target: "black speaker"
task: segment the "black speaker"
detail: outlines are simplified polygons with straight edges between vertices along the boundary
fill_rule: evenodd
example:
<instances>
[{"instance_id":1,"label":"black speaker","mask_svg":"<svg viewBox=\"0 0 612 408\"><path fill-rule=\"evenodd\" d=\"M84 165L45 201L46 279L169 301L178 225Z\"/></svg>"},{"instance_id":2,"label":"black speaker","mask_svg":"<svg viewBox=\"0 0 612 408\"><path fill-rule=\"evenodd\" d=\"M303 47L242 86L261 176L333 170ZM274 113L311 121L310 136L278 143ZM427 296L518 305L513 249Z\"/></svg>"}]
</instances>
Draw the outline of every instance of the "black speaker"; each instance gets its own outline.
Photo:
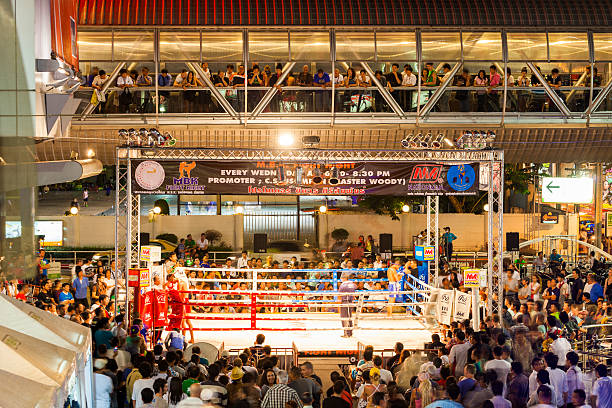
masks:
<instances>
[{"instance_id":1,"label":"black speaker","mask_svg":"<svg viewBox=\"0 0 612 408\"><path fill-rule=\"evenodd\" d=\"M379 245L380 253L392 253L392 234L386 233L379 235Z\"/></svg>"},{"instance_id":2,"label":"black speaker","mask_svg":"<svg viewBox=\"0 0 612 408\"><path fill-rule=\"evenodd\" d=\"M148 233L144 233L140 232L139 235L140 245L143 246L143 245L146 246L150 244L150 234Z\"/></svg>"},{"instance_id":3,"label":"black speaker","mask_svg":"<svg viewBox=\"0 0 612 408\"><path fill-rule=\"evenodd\" d=\"M506 235L506 250L509 251L519 251L519 233L517 232L507 232Z\"/></svg>"},{"instance_id":4,"label":"black speaker","mask_svg":"<svg viewBox=\"0 0 612 408\"><path fill-rule=\"evenodd\" d=\"M267 234L263 233L258 233L254 234L254 252L257 253L265 253L267 250Z\"/></svg>"}]
</instances>

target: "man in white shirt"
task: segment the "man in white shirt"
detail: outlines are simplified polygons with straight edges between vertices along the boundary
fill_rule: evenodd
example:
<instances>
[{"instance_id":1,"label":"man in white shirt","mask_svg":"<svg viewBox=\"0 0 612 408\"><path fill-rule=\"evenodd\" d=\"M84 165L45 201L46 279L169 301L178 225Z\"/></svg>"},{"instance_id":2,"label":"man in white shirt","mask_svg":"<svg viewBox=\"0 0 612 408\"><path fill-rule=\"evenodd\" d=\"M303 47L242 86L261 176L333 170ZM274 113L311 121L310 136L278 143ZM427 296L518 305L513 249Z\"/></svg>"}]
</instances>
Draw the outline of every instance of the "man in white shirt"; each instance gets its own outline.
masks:
<instances>
[{"instance_id":1,"label":"man in white shirt","mask_svg":"<svg viewBox=\"0 0 612 408\"><path fill-rule=\"evenodd\" d=\"M577 390L583 390L585 389L582 370L577 365L579 361L579 357L578 354L572 351L572 352L567 353L566 364L567 369L566 371L566 375L568 386L568 391L567 402L569 403L573 401L574 397L574 392ZM580 405L584 404L584 398Z\"/></svg>"},{"instance_id":2,"label":"man in white shirt","mask_svg":"<svg viewBox=\"0 0 612 408\"><path fill-rule=\"evenodd\" d=\"M237 260L237 268L239 269L248 267L248 262L247 251L242 251L241 257Z\"/></svg>"},{"instance_id":3,"label":"man in white shirt","mask_svg":"<svg viewBox=\"0 0 612 408\"><path fill-rule=\"evenodd\" d=\"M209 246L209 242L204 233L202 233L200 238L196 243L197 246L200 251L205 251L207 250Z\"/></svg>"},{"instance_id":4,"label":"man in white shirt","mask_svg":"<svg viewBox=\"0 0 612 408\"><path fill-rule=\"evenodd\" d=\"M133 400L133 408L141 408L144 404L142 400L142 390L146 388L153 390L153 384L155 380L151 378L152 372L152 368L149 362L144 362L138 367L142 377L142 378L135 381L133 387L133 391L131 397L132 402Z\"/></svg>"},{"instance_id":5,"label":"man in white shirt","mask_svg":"<svg viewBox=\"0 0 612 408\"><path fill-rule=\"evenodd\" d=\"M95 401L95 406L101 408L111 408L111 394L113 390L113 383L111 378L101 372L105 368L107 360L105 359L95 359L94 364L94 385L95 393L94 397Z\"/></svg>"},{"instance_id":6,"label":"man in white shirt","mask_svg":"<svg viewBox=\"0 0 612 408\"><path fill-rule=\"evenodd\" d=\"M382 364L383 362L382 357L377 355L378 356L374 356L373 361L374 366L379 369L380 373L380 380L386 384L389 384L392 380L393 382L393 375L390 371L383 368L382 369Z\"/></svg>"},{"instance_id":7,"label":"man in white shirt","mask_svg":"<svg viewBox=\"0 0 612 408\"><path fill-rule=\"evenodd\" d=\"M605 408L612 407L612 379L608 375L608 370L607 366L603 364L599 364L595 370L597 379L593 385L591 396L591 406L594 408Z\"/></svg>"},{"instance_id":8,"label":"man in white shirt","mask_svg":"<svg viewBox=\"0 0 612 408\"><path fill-rule=\"evenodd\" d=\"M507 377L510 372L511 368L511 364L507 361L503 359L503 349L499 346L495 346L493 349L494 360L488 361L485 365L485 371L490 370L494 370L497 375L497 379L505 385L507 381Z\"/></svg>"},{"instance_id":9,"label":"man in white shirt","mask_svg":"<svg viewBox=\"0 0 612 408\"><path fill-rule=\"evenodd\" d=\"M181 72L175 79L173 86L178 87L182 87L183 85L183 81L185 81L187 79L188 73L186 69L183 69Z\"/></svg>"},{"instance_id":10,"label":"man in white shirt","mask_svg":"<svg viewBox=\"0 0 612 408\"><path fill-rule=\"evenodd\" d=\"M536 392L538 387L537 378L537 374L540 370L545 369L545 365L542 359L537 357L532 360L532 371L529 377L529 396Z\"/></svg>"},{"instance_id":11,"label":"man in white shirt","mask_svg":"<svg viewBox=\"0 0 612 408\"><path fill-rule=\"evenodd\" d=\"M567 380L566 373L557 367L559 359L556 354L550 353L545 354L545 359L547 366L547 370L549 373L550 383L553 387L555 391L555 396L554 400L556 401L558 407L564 406L568 396L568 385Z\"/></svg>"},{"instance_id":12,"label":"man in white shirt","mask_svg":"<svg viewBox=\"0 0 612 408\"><path fill-rule=\"evenodd\" d=\"M568 340L564 337L559 337L553 333L549 336L554 340L550 347L550 351L555 354L558 358L558 366L566 366L566 358L567 354L572 350L572 347ZM570 395L567 397L571 397L571 393Z\"/></svg>"},{"instance_id":13,"label":"man in white shirt","mask_svg":"<svg viewBox=\"0 0 612 408\"><path fill-rule=\"evenodd\" d=\"M130 91L129 93L129 88L134 87L133 79L129 75L127 69L124 68L120 70L120 75L117 79L116 86L122 89L122 91L119 96L119 113L127 113L129 110L129 106L132 101Z\"/></svg>"},{"instance_id":14,"label":"man in white shirt","mask_svg":"<svg viewBox=\"0 0 612 408\"><path fill-rule=\"evenodd\" d=\"M454 367L454 373L457 378L461 377L464 371L464 367L467 361L467 354L472 345L469 342L465 341L465 333L459 330L456 335L457 344L456 344L451 348L449 356L449 360L451 364L451 367Z\"/></svg>"}]
</instances>

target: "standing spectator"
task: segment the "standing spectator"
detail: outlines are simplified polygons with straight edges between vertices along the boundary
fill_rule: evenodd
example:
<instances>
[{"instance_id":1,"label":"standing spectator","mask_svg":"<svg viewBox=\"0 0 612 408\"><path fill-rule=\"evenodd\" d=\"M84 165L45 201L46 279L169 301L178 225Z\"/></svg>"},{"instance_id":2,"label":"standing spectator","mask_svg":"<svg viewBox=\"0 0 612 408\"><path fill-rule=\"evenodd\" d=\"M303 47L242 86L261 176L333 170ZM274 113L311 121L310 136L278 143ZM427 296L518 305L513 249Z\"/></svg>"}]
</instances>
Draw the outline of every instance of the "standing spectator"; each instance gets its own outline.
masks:
<instances>
[{"instance_id":1,"label":"standing spectator","mask_svg":"<svg viewBox=\"0 0 612 408\"><path fill-rule=\"evenodd\" d=\"M529 397L529 380L524 373L522 364L517 361L511 362L510 382L507 397L512 404L512 408L525 408Z\"/></svg>"},{"instance_id":2,"label":"standing spectator","mask_svg":"<svg viewBox=\"0 0 612 408\"><path fill-rule=\"evenodd\" d=\"M450 349L449 360L451 367L451 372L458 378L462 376L464 372L464 368L467 361L468 356L468 352L472 345L467 341L465 341L465 334L462 330L457 330L455 337L456 344Z\"/></svg>"},{"instance_id":3,"label":"standing spectator","mask_svg":"<svg viewBox=\"0 0 612 408\"><path fill-rule=\"evenodd\" d=\"M95 113L105 113L106 98L105 93L101 91L104 85L108 81L109 77L104 70L100 70L98 75L94 77L91 83L91 87L94 88L94 92L96 92L96 96L98 103L94 112Z\"/></svg>"},{"instance_id":4,"label":"standing spectator","mask_svg":"<svg viewBox=\"0 0 612 408\"><path fill-rule=\"evenodd\" d=\"M399 361L402 352L404 348L404 344L400 342L396 342L394 348L394 353L395 353L392 357L387 360L387 366L386 364L387 369L391 370ZM439 336L438 339L439 341Z\"/></svg>"},{"instance_id":5,"label":"standing spectator","mask_svg":"<svg viewBox=\"0 0 612 408\"><path fill-rule=\"evenodd\" d=\"M518 112L524 112L527 110L529 97L529 90L518 90ZM530 87L531 83L530 79L527 75L527 68L523 67L521 70L521 74L517 80L517 86L523 88Z\"/></svg>"},{"instance_id":6,"label":"standing spectator","mask_svg":"<svg viewBox=\"0 0 612 408\"><path fill-rule=\"evenodd\" d=\"M129 107L132 102L132 95L130 91L130 88L134 87L134 82L132 78L128 75L128 71L124 68L119 71L120 76L117 80L117 87L121 88L122 90L119 96L119 113L129 113Z\"/></svg>"},{"instance_id":7,"label":"standing spectator","mask_svg":"<svg viewBox=\"0 0 612 408\"><path fill-rule=\"evenodd\" d=\"M381 380L384 384L388 384L393 381L393 375L390 371L383 368L382 367L383 360L381 356L378 355L373 357L373 361L374 367L378 369L380 372L380 376Z\"/></svg>"},{"instance_id":8,"label":"standing spectator","mask_svg":"<svg viewBox=\"0 0 612 408\"><path fill-rule=\"evenodd\" d=\"M469 112L471 109L471 100L469 91L465 90L457 90L455 93L455 98L459 103L459 112ZM454 86L459 87L467 87L471 86L471 79L469 74L469 70L464 68L461 75L456 78Z\"/></svg>"},{"instance_id":9,"label":"standing spectator","mask_svg":"<svg viewBox=\"0 0 612 408\"><path fill-rule=\"evenodd\" d=\"M503 397L504 393L505 384L498 380L496 380L491 384L491 388L494 396L491 400L493 403L494 408L512 408L512 403L508 400Z\"/></svg>"},{"instance_id":10,"label":"standing spectator","mask_svg":"<svg viewBox=\"0 0 612 408\"><path fill-rule=\"evenodd\" d=\"M259 65L254 65L250 74L248 78L248 84L249 88L248 95L248 109L251 110L255 108L261 97L261 90L257 89L265 85L265 79L263 74L261 73Z\"/></svg>"},{"instance_id":11,"label":"standing spectator","mask_svg":"<svg viewBox=\"0 0 612 408\"><path fill-rule=\"evenodd\" d=\"M491 370L495 371L497 375L497 379L501 381L505 385L506 381L511 369L511 364L507 361L502 358L503 350L501 346L495 346L493 349L493 353L494 359L489 361L485 365L485 371Z\"/></svg>"},{"instance_id":12,"label":"standing spectator","mask_svg":"<svg viewBox=\"0 0 612 408\"><path fill-rule=\"evenodd\" d=\"M163 68L157 79L159 87L169 87L173 85L172 76L168 73L168 69ZM160 98L159 103L160 105L165 104L167 100L170 96L170 91L161 91L160 89L159 94Z\"/></svg>"},{"instance_id":13,"label":"standing spectator","mask_svg":"<svg viewBox=\"0 0 612 408\"><path fill-rule=\"evenodd\" d=\"M490 70L488 91L488 95L490 110L488 110L492 112L496 112L500 111L499 95L497 90L494 89L500 85L501 81L501 77L497 70L496 65L491 65Z\"/></svg>"},{"instance_id":14,"label":"standing spectator","mask_svg":"<svg viewBox=\"0 0 612 408\"><path fill-rule=\"evenodd\" d=\"M150 363L145 361L141 363L139 367L139 371L142 376L142 378L136 380L133 384L131 399L133 403L134 408L141 408L144 404L142 397L142 390L147 388L152 390L154 381L155 381L151 376L153 372L153 368Z\"/></svg>"},{"instance_id":15,"label":"standing spectator","mask_svg":"<svg viewBox=\"0 0 612 408\"><path fill-rule=\"evenodd\" d=\"M598 299L603 299L603 289L601 285L596 279L594 273L589 273L587 276L587 283L584 288L584 293L589 293L590 303L597 304Z\"/></svg>"},{"instance_id":16,"label":"standing spectator","mask_svg":"<svg viewBox=\"0 0 612 408\"><path fill-rule=\"evenodd\" d=\"M416 86L417 82L417 77L414 75L412 65L406 64L402 73L402 80L401 87L412 87ZM401 90L402 100L402 107L405 112L413 111L413 91L409 90Z\"/></svg>"},{"instance_id":17,"label":"standing spectator","mask_svg":"<svg viewBox=\"0 0 612 408\"><path fill-rule=\"evenodd\" d=\"M153 81L149 73L148 67L143 67L140 74L137 78L135 84L138 87L150 87L153 85ZM142 91L140 97L140 111L143 113L151 113L151 103L152 99L149 91Z\"/></svg>"},{"instance_id":18,"label":"standing spectator","mask_svg":"<svg viewBox=\"0 0 612 408\"><path fill-rule=\"evenodd\" d=\"M441 112L449 112L450 110L449 99L450 101L450 91L447 90L441 94L439 101L438 106ZM449 74L451 70L450 64L446 63L442 66L444 76L440 77L440 82L443 83L450 80L452 85L452 79Z\"/></svg>"},{"instance_id":19,"label":"standing spectator","mask_svg":"<svg viewBox=\"0 0 612 408\"><path fill-rule=\"evenodd\" d=\"M342 92L337 88L342 88L344 85L344 76L340 72L339 68L335 68L332 80L334 88L335 88L334 107L335 112L339 112L343 110L343 99L341 96Z\"/></svg>"},{"instance_id":20,"label":"standing spectator","mask_svg":"<svg viewBox=\"0 0 612 408\"><path fill-rule=\"evenodd\" d=\"M464 368L464 375L462 380L457 383L460 389L462 398L466 395L468 391L472 390L476 384L475 376L476 372L476 367L472 364L467 364Z\"/></svg>"},{"instance_id":21,"label":"standing spectator","mask_svg":"<svg viewBox=\"0 0 612 408\"><path fill-rule=\"evenodd\" d=\"M94 360L94 385L95 393L94 398L96 407L101 408L111 408L111 394L113 391L113 383L110 377L102 373L106 366L108 360L101 358L99 358Z\"/></svg>"},{"instance_id":22,"label":"standing spectator","mask_svg":"<svg viewBox=\"0 0 612 408\"><path fill-rule=\"evenodd\" d=\"M575 390L584 390L583 374L581 371L580 367L577 366L579 359L578 353L572 352L567 353L566 360L566 368L567 366L566 374L568 389L566 402L570 403L573 397Z\"/></svg>"},{"instance_id":23,"label":"standing spectator","mask_svg":"<svg viewBox=\"0 0 612 408\"><path fill-rule=\"evenodd\" d=\"M281 97L282 90L281 86L286 85L286 80L280 82L279 80L282 75L282 68L283 68L281 64L277 64L275 68L275 73L271 75L266 78L266 87L274 87L277 91L269 105L272 112L281 112L282 100L282 95Z\"/></svg>"},{"instance_id":24,"label":"standing spectator","mask_svg":"<svg viewBox=\"0 0 612 408\"><path fill-rule=\"evenodd\" d=\"M312 108L311 91L298 91L297 96L298 110L304 112L312 112ZM297 77L296 85L304 87L312 86L313 82L313 75L309 71L308 65L304 65L301 73Z\"/></svg>"},{"instance_id":25,"label":"standing spectator","mask_svg":"<svg viewBox=\"0 0 612 408\"><path fill-rule=\"evenodd\" d=\"M304 395L304 393L308 393L312 396L316 394L320 395L321 391L320 385L315 381L309 378L303 378L301 372L300 368L295 366L290 369L289 374L289 379L288 386L296 391L298 395ZM268 392L269 392L274 388L272 387Z\"/></svg>"},{"instance_id":26,"label":"standing spectator","mask_svg":"<svg viewBox=\"0 0 612 408\"><path fill-rule=\"evenodd\" d=\"M88 202L89 192L87 188L84 188L83 193L83 197L84 207L86 207L88 206Z\"/></svg>"},{"instance_id":27,"label":"standing spectator","mask_svg":"<svg viewBox=\"0 0 612 408\"><path fill-rule=\"evenodd\" d=\"M487 96L486 91L482 90L477 91L477 112L486 112L487 110L486 106ZM484 70L479 70L478 75L474 78L473 85L476 87L487 87L489 81Z\"/></svg>"},{"instance_id":28,"label":"standing spectator","mask_svg":"<svg viewBox=\"0 0 612 408\"><path fill-rule=\"evenodd\" d=\"M322 88L320 90L315 91L315 108L314 106L316 112L328 112L330 109L330 93L324 90L331 86L331 81L329 75L325 73L323 69L318 69L316 74L313 79L312 85L317 88Z\"/></svg>"},{"instance_id":29,"label":"standing spectator","mask_svg":"<svg viewBox=\"0 0 612 408\"><path fill-rule=\"evenodd\" d=\"M447 262L451 262L453 250L453 241L457 239L457 236L451 232L450 227L445 227L444 230L445 231L443 235L442 236L442 241L444 248L445 255Z\"/></svg>"},{"instance_id":30,"label":"standing spectator","mask_svg":"<svg viewBox=\"0 0 612 408\"><path fill-rule=\"evenodd\" d=\"M549 374L550 382L554 389L556 405L560 407L565 405L565 402L568 397L568 385L566 373L557 367L559 359L556 354L550 353L545 354L545 361L547 366L547 370Z\"/></svg>"},{"instance_id":31,"label":"standing spectator","mask_svg":"<svg viewBox=\"0 0 612 408\"><path fill-rule=\"evenodd\" d=\"M89 308L89 304L87 298L87 292L89 284L89 281L87 277L84 277L84 273L81 267L77 266L76 270L77 276L74 280L72 286L75 291L75 304L82 304L85 308Z\"/></svg>"},{"instance_id":32,"label":"standing spectator","mask_svg":"<svg viewBox=\"0 0 612 408\"><path fill-rule=\"evenodd\" d=\"M377 94L374 98L374 111L378 112L382 112L386 110L386 104L384 99L381 95ZM391 93L394 90L390 86L390 84L380 70L375 71L375 76L384 88L388 88ZM394 92L399 92L398 90Z\"/></svg>"},{"instance_id":33,"label":"standing spectator","mask_svg":"<svg viewBox=\"0 0 612 408\"><path fill-rule=\"evenodd\" d=\"M293 406L297 408L302 408L303 405L298 394L294 389L283 383L279 383L272 386L266 393L261 404L261 408L286 408L286 404L290 403L290 406Z\"/></svg>"},{"instance_id":34,"label":"standing spectator","mask_svg":"<svg viewBox=\"0 0 612 408\"><path fill-rule=\"evenodd\" d=\"M342 380L338 380L333 383L332 389L332 395L327 398L323 401L322 408L352 408L352 404L342 397L346 393L345 388L345 384Z\"/></svg>"},{"instance_id":35,"label":"standing spectator","mask_svg":"<svg viewBox=\"0 0 612 408\"><path fill-rule=\"evenodd\" d=\"M597 378L593 386L591 396L591 406L594 408L607 408L612 407L612 379L608 375L608 367L604 364L600 364L595 367L596 378Z\"/></svg>"},{"instance_id":36,"label":"standing spectator","mask_svg":"<svg viewBox=\"0 0 612 408\"><path fill-rule=\"evenodd\" d=\"M391 94L394 99L401 104L400 91L396 89L402 86L403 78L402 74L399 70L399 66L397 63L393 63L391 72L386 75L386 81L391 89L392 89Z\"/></svg>"}]
</instances>

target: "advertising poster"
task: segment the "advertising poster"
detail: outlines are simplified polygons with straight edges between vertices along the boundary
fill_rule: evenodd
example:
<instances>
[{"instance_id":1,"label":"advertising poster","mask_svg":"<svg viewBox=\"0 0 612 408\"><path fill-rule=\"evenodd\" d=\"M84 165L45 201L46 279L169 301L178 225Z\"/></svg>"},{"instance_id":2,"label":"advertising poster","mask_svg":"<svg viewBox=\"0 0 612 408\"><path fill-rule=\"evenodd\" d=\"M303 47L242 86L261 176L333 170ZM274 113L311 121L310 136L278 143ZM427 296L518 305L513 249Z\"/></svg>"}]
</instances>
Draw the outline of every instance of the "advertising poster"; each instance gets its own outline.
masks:
<instances>
[{"instance_id":1,"label":"advertising poster","mask_svg":"<svg viewBox=\"0 0 612 408\"><path fill-rule=\"evenodd\" d=\"M450 325L451 321L454 294L454 290L446 290L440 289L439 291L437 307L437 317L440 324Z\"/></svg>"},{"instance_id":2,"label":"advertising poster","mask_svg":"<svg viewBox=\"0 0 612 408\"><path fill-rule=\"evenodd\" d=\"M479 185L478 179L479 163L469 163L453 165L423 162L352 162L327 164L315 163L304 163L241 161L170 161L134 160L132 166L132 194L179 194L184 195L215 194L332 195L348 195L352 196L373 195L473 195L478 193Z\"/></svg>"}]
</instances>

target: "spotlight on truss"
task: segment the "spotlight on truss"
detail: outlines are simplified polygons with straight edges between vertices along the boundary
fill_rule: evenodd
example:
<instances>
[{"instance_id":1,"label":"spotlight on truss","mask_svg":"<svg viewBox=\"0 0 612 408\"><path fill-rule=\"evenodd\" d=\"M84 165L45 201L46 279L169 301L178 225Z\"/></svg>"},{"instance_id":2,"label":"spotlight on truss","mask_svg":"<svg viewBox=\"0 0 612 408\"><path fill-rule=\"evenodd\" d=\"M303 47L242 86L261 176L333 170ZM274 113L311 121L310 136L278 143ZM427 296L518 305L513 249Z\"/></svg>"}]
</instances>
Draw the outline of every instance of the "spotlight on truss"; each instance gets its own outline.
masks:
<instances>
[{"instance_id":1,"label":"spotlight on truss","mask_svg":"<svg viewBox=\"0 0 612 408\"><path fill-rule=\"evenodd\" d=\"M329 180L329 184L331 185L335 185L339 184L340 180L339 179L339 171L337 167L333 167L331 171L331 174Z\"/></svg>"}]
</instances>

